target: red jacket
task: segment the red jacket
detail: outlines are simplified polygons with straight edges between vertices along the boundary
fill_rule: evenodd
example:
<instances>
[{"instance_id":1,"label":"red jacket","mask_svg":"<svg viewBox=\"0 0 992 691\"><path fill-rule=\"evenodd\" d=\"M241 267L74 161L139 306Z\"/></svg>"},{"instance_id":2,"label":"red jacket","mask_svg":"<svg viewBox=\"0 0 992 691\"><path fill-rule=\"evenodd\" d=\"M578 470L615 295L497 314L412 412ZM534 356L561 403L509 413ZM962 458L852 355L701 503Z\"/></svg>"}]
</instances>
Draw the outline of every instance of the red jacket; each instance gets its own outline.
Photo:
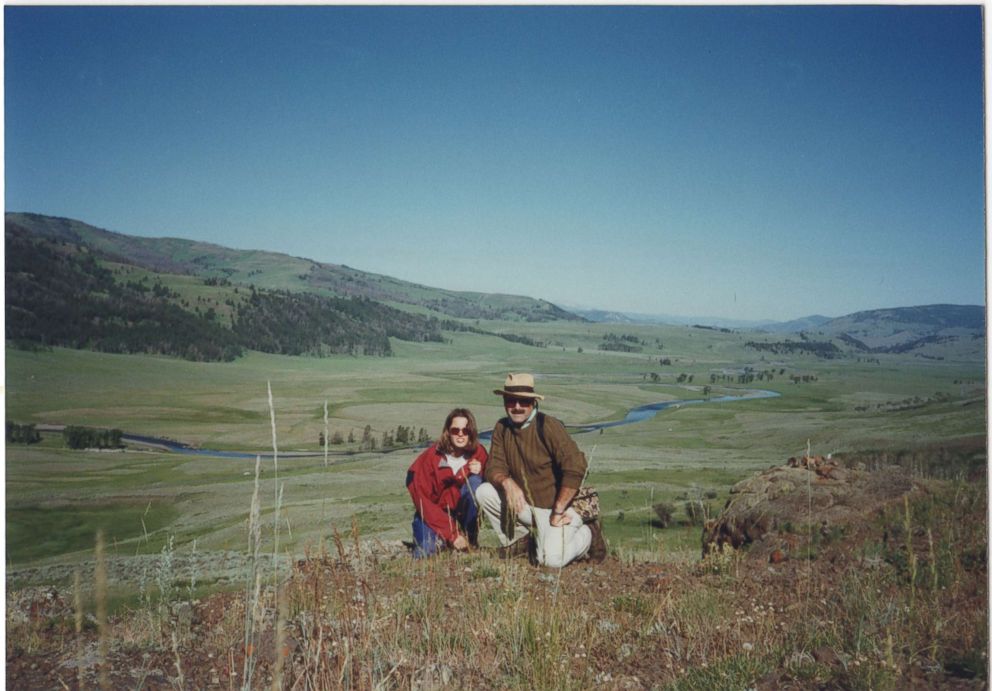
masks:
<instances>
[{"instance_id":1,"label":"red jacket","mask_svg":"<svg viewBox=\"0 0 992 691\"><path fill-rule=\"evenodd\" d=\"M441 464L445 459L445 455L433 444L416 458L408 470L406 484L416 509L425 523L441 537L450 543L457 537L457 524L451 515L460 500L461 490L467 479L468 473L468 465L463 466L456 475L446 463L442 468ZM482 470L480 474L484 473L488 455L484 447L478 443L475 453L469 460L479 460L482 464Z\"/></svg>"}]
</instances>

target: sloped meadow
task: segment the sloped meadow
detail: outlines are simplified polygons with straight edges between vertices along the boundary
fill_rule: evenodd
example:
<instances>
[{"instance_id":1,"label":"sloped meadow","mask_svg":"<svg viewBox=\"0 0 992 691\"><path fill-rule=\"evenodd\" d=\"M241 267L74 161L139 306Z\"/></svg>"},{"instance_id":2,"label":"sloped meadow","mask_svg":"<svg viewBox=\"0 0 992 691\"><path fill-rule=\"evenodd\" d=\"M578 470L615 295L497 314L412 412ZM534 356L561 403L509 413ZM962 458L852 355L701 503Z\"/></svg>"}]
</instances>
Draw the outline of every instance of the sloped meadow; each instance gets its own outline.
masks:
<instances>
[{"instance_id":1,"label":"sloped meadow","mask_svg":"<svg viewBox=\"0 0 992 691\"><path fill-rule=\"evenodd\" d=\"M597 349L615 325L529 325L500 323L485 328L518 332L546 344L539 348L471 333L446 334L448 343L394 343L394 358L289 358L251 353L240 362L211 364L62 350L7 353L9 420L112 427L211 448L265 453L259 461L162 453L153 449L69 451L50 433L38 445L7 445L7 684L21 689L75 686L355 688L455 687L486 688L725 688L829 685L853 688L889 688L986 678L987 627L985 481L973 472L984 465L984 368L979 362L883 356L877 364L790 356L771 362L744 348L745 336L674 327L622 327L642 342L637 354ZM591 463L589 482L600 489L611 556L603 565L576 564L556 573L496 559L488 550L412 563L404 548L412 515L402 479L416 449L381 447L396 427L425 428L433 436L450 407L468 406L487 429L502 412L492 392L508 371L536 371L547 412L573 424L617 419L638 404L718 395L744 386L778 391L780 398L675 408L644 422L575 436ZM961 468L948 476L921 462L908 469L928 485L928 492L867 518L861 531L825 539L783 564L755 563L745 552L701 557L700 521L718 513L735 482L808 449L821 454L929 449L979 439L952 458ZM322 448L319 439L325 431L356 440ZM359 442L368 425L376 450ZM759 381L740 382L747 372L763 374ZM794 384L794 373L816 376ZM814 541L799 528L795 540ZM496 544L484 529L483 547Z\"/></svg>"}]
</instances>

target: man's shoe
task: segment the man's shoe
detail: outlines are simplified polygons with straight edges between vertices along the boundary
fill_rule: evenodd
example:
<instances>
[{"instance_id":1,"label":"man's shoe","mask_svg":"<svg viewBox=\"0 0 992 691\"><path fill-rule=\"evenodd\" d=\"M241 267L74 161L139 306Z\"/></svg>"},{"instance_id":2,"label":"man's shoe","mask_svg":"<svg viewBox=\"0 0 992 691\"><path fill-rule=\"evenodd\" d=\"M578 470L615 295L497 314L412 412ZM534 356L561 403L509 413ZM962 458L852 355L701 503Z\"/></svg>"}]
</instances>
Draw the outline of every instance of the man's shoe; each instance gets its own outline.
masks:
<instances>
[{"instance_id":1,"label":"man's shoe","mask_svg":"<svg viewBox=\"0 0 992 691\"><path fill-rule=\"evenodd\" d=\"M531 550L531 536L527 535L506 546L497 548L496 553L498 558L505 560L512 559L521 556L526 556Z\"/></svg>"},{"instance_id":2,"label":"man's shoe","mask_svg":"<svg viewBox=\"0 0 992 691\"><path fill-rule=\"evenodd\" d=\"M607 555L607 545L602 530L601 524L599 519L587 524L592 534L591 544L587 556L588 560L594 563L600 563L604 561Z\"/></svg>"}]
</instances>

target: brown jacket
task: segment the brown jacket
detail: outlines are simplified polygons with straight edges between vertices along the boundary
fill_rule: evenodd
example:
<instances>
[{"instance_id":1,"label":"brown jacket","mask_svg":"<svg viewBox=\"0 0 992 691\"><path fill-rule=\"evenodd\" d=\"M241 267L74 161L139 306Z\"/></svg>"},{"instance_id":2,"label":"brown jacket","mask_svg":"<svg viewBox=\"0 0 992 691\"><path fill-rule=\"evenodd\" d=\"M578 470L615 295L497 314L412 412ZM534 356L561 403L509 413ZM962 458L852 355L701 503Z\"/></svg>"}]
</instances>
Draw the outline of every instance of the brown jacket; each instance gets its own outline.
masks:
<instances>
[{"instance_id":1,"label":"brown jacket","mask_svg":"<svg viewBox=\"0 0 992 691\"><path fill-rule=\"evenodd\" d=\"M519 485L531 505L540 508L551 508L561 486L579 489L586 472L587 461L560 421L553 417L537 413L544 418L543 432L547 447L542 443L538 433L538 421L537 417L525 428L519 429L507 418L500 419L493 430L490 457L485 469L485 480L498 487L509 476ZM548 449L553 453L553 461Z\"/></svg>"}]
</instances>

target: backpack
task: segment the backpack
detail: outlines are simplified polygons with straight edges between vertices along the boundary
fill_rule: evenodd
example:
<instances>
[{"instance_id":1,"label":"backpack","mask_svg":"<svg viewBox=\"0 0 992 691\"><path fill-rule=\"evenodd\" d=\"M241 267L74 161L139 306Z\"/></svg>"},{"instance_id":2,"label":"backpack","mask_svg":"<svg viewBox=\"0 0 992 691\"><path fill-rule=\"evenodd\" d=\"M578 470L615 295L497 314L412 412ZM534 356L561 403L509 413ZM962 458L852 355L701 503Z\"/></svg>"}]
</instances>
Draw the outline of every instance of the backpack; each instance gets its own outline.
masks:
<instances>
[{"instance_id":1,"label":"backpack","mask_svg":"<svg viewBox=\"0 0 992 691\"><path fill-rule=\"evenodd\" d=\"M598 492L593 486L582 485L573 498L569 506L580 515L584 522L591 522L598 518L600 511ZM546 440L544 432L545 413L538 411L536 417L536 430L539 438L552 460L553 466L557 466L557 460Z\"/></svg>"}]
</instances>

